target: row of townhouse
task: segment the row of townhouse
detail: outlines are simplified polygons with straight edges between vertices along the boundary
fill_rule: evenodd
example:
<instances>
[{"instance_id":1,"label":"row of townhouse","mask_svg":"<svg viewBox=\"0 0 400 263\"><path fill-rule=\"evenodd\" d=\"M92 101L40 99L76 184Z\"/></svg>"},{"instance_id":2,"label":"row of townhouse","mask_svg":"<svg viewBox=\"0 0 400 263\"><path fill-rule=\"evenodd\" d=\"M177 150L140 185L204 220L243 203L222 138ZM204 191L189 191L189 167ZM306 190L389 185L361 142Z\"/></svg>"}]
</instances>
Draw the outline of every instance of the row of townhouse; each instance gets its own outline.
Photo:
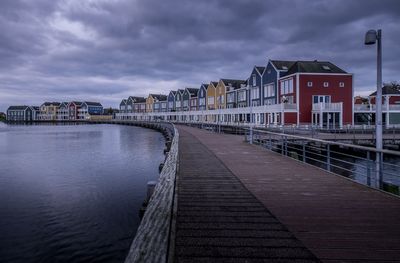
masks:
<instances>
[{"instance_id":1,"label":"row of townhouse","mask_svg":"<svg viewBox=\"0 0 400 263\"><path fill-rule=\"evenodd\" d=\"M103 115L103 106L98 102L81 102L74 101L70 102L46 102L39 106L10 106L7 110L7 121L34 121L38 120L49 121L82 120L89 119L94 115Z\"/></svg>"},{"instance_id":2,"label":"row of townhouse","mask_svg":"<svg viewBox=\"0 0 400 263\"><path fill-rule=\"evenodd\" d=\"M257 124L277 124L281 125L288 124L310 124L333 127L340 127L346 124L353 124L353 75L347 72L330 62L324 61L293 61L269 60L266 66L254 66L247 79L222 79L205 84L201 84L199 88L187 88L170 91L168 95L150 94L147 98L141 97L130 97L121 101L120 112L117 117L121 119L142 119L151 120L160 119L176 121L194 121L232 123L251 122ZM141 110L137 112L139 106Z\"/></svg>"}]
</instances>

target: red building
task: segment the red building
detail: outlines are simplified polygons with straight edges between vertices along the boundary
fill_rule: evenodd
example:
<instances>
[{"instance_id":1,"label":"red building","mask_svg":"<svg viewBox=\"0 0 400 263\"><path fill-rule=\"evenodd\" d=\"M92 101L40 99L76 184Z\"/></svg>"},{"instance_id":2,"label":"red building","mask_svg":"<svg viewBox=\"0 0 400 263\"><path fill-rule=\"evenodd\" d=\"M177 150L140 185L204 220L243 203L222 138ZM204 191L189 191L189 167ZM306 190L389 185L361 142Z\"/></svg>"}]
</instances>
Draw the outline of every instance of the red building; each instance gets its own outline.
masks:
<instances>
[{"instance_id":1,"label":"red building","mask_svg":"<svg viewBox=\"0 0 400 263\"><path fill-rule=\"evenodd\" d=\"M278 86L279 102L296 107L296 111L288 112L284 113L281 122L285 124L311 124L318 125L322 127L341 127L346 124L353 124L353 76L330 62L314 61L296 61L288 70L285 75L280 78Z\"/></svg>"},{"instance_id":2,"label":"red building","mask_svg":"<svg viewBox=\"0 0 400 263\"><path fill-rule=\"evenodd\" d=\"M69 120L75 120L79 119L78 115L78 111L81 107L82 106L82 102L73 101L68 104L69 118Z\"/></svg>"}]
</instances>

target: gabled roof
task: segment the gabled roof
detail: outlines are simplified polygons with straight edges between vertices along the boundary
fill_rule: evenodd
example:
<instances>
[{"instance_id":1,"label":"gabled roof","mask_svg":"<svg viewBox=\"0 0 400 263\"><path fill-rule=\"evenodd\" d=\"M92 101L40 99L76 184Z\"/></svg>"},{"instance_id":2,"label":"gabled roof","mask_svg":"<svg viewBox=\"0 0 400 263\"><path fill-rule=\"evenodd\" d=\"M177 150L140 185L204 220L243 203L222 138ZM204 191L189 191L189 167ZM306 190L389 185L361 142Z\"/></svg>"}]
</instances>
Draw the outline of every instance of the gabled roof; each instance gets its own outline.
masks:
<instances>
[{"instance_id":1,"label":"gabled roof","mask_svg":"<svg viewBox=\"0 0 400 263\"><path fill-rule=\"evenodd\" d=\"M8 106L10 107L6 110L27 110L25 109L29 108L29 106L23 105L15 105L13 106Z\"/></svg>"},{"instance_id":2,"label":"gabled roof","mask_svg":"<svg viewBox=\"0 0 400 263\"><path fill-rule=\"evenodd\" d=\"M291 68L296 61L292 61L276 60L270 60L270 61L274 66L277 70L284 71L290 70L288 69Z\"/></svg>"},{"instance_id":3,"label":"gabled roof","mask_svg":"<svg viewBox=\"0 0 400 263\"><path fill-rule=\"evenodd\" d=\"M84 103L82 102L77 101L73 101L68 104L73 103L76 104L74 105L80 106Z\"/></svg>"},{"instance_id":4,"label":"gabled roof","mask_svg":"<svg viewBox=\"0 0 400 263\"><path fill-rule=\"evenodd\" d=\"M199 90L200 89L194 88L187 88L185 89L189 92L191 96L197 96L197 94Z\"/></svg>"},{"instance_id":5,"label":"gabled roof","mask_svg":"<svg viewBox=\"0 0 400 263\"><path fill-rule=\"evenodd\" d=\"M392 86L385 86L383 87L382 88L382 95L400 95L400 88L396 88ZM376 90L375 92L372 93L368 96L376 96L376 92L377 94Z\"/></svg>"},{"instance_id":6,"label":"gabled roof","mask_svg":"<svg viewBox=\"0 0 400 263\"><path fill-rule=\"evenodd\" d=\"M212 84L215 88L218 84L218 82L212 81L209 83Z\"/></svg>"},{"instance_id":7,"label":"gabled roof","mask_svg":"<svg viewBox=\"0 0 400 263\"><path fill-rule=\"evenodd\" d=\"M62 104L59 102L45 102L40 106L59 106Z\"/></svg>"},{"instance_id":8,"label":"gabled roof","mask_svg":"<svg viewBox=\"0 0 400 263\"><path fill-rule=\"evenodd\" d=\"M39 111L40 109L40 107L38 106L31 106L32 109L36 111Z\"/></svg>"},{"instance_id":9,"label":"gabled roof","mask_svg":"<svg viewBox=\"0 0 400 263\"><path fill-rule=\"evenodd\" d=\"M296 73L324 73L328 74L335 73L348 73L332 63L327 61L319 61L315 60L313 61L296 61L290 68L286 74L287 75L293 74Z\"/></svg>"},{"instance_id":10,"label":"gabled roof","mask_svg":"<svg viewBox=\"0 0 400 263\"><path fill-rule=\"evenodd\" d=\"M120 104L121 105L126 105L127 103L127 99L123 99Z\"/></svg>"},{"instance_id":11,"label":"gabled roof","mask_svg":"<svg viewBox=\"0 0 400 263\"><path fill-rule=\"evenodd\" d=\"M246 84L246 80L229 79L221 79L221 80L227 88L228 87L233 87L234 89L238 89L242 86L240 85Z\"/></svg>"},{"instance_id":12,"label":"gabled roof","mask_svg":"<svg viewBox=\"0 0 400 263\"><path fill-rule=\"evenodd\" d=\"M265 71L266 67L262 66L255 66L254 68L257 70L260 75L263 75L264 71Z\"/></svg>"},{"instance_id":13,"label":"gabled roof","mask_svg":"<svg viewBox=\"0 0 400 263\"><path fill-rule=\"evenodd\" d=\"M134 103L141 103L146 102L146 98L144 97L131 96L127 99L130 100Z\"/></svg>"},{"instance_id":14,"label":"gabled roof","mask_svg":"<svg viewBox=\"0 0 400 263\"><path fill-rule=\"evenodd\" d=\"M173 96L175 96L177 92L178 91L171 90L169 93L170 96L171 92Z\"/></svg>"},{"instance_id":15,"label":"gabled roof","mask_svg":"<svg viewBox=\"0 0 400 263\"><path fill-rule=\"evenodd\" d=\"M185 90L183 89L178 89L177 92L181 93L182 95Z\"/></svg>"},{"instance_id":16,"label":"gabled roof","mask_svg":"<svg viewBox=\"0 0 400 263\"><path fill-rule=\"evenodd\" d=\"M163 101L167 100L167 96L166 95L158 94L150 94L155 100L159 101Z\"/></svg>"},{"instance_id":17,"label":"gabled roof","mask_svg":"<svg viewBox=\"0 0 400 263\"><path fill-rule=\"evenodd\" d=\"M98 102L89 102L85 101L84 103L89 106L98 106L102 107L102 104Z\"/></svg>"},{"instance_id":18,"label":"gabled roof","mask_svg":"<svg viewBox=\"0 0 400 263\"><path fill-rule=\"evenodd\" d=\"M205 89L207 89L209 85L210 84L203 84L205 83L201 84L202 87L203 85Z\"/></svg>"}]
</instances>

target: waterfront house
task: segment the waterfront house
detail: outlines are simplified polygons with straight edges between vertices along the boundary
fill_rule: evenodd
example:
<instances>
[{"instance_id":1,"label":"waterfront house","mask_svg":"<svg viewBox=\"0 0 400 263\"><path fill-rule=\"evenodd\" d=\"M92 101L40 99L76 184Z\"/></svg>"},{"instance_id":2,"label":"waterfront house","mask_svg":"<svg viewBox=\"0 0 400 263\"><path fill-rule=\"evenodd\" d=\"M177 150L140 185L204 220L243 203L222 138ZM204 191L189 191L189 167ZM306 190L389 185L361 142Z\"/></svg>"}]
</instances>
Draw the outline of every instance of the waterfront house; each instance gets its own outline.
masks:
<instances>
[{"instance_id":1,"label":"waterfront house","mask_svg":"<svg viewBox=\"0 0 400 263\"><path fill-rule=\"evenodd\" d=\"M152 95L153 94L149 94L147 98L146 99L146 112L151 113L149 112L153 112L153 109L154 99Z\"/></svg>"},{"instance_id":2,"label":"waterfront house","mask_svg":"<svg viewBox=\"0 0 400 263\"><path fill-rule=\"evenodd\" d=\"M382 111L383 119L382 117L383 124L387 127L394 125L400 125L400 85L393 83L395 84L385 84L382 88ZM376 90L363 100L359 98L355 97L354 102L354 116L356 124L368 124L370 125L375 124L376 106Z\"/></svg>"},{"instance_id":3,"label":"waterfront house","mask_svg":"<svg viewBox=\"0 0 400 263\"><path fill-rule=\"evenodd\" d=\"M199 91L198 89L198 96L197 94L198 100L198 109L199 111L203 111L206 110L206 106L207 94L208 84L203 84L200 87Z\"/></svg>"},{"instance_id":4,"label":"waterfront house","mask_svg":"<svg viewBox=\"0 0 400 263\"><path fill-rule=\"evenodd\" d=\"M46 120L50 121L57 120L57 112L59 108L61 103L59 102L44 102L40 107L40 114L39 116L40 120Z\"/></svg>"},{"instance_id":5,"label":"waterfront house","mask_svg":"<svg viewBox=\"0 0 400 263\"><path fill-rule=\"evenodd\" d=\"M69 118L69 113L68 102L62 102L59 107L57 111L57 120L61 121L68 120Z\"/></svg>"},{"instance_id":6,"label":"waterfront house","mask_svg":"<svg viewBox=\"0 0 400 263\"><path fill-rule=\"evenodd\" d=\"M36 121L39 120L40 112L40 107L38 106L30 106L30 107L32 110L32 120Z\"/></svg>"},{"instance_id":7,"label":"waterfront house","mask_svg":"<svg viewBox=\"0 0 400 263\"><path fill-rule=\"evenodd\" d=\"M197 109L197 94L199 90L200 89L194 88L186 88L183 93L183 105L182 109L183 111L187 111L191 110L192 111L196 111Z\"/></svg>"},{"instance_id":8,"label":"waterfront house","mask_svg":"<svg viewBox=\"0 0 400 263\"><path fill-rule=\"evenodd\" d=\"M279 120L281 124L294 124L311 123L323 127L341 127L345 124L353 124L353 76L330 62L313 60L315 61L296 61L279 80L278 99L282 106L279 115ZM284 112L287 108L292 112Z\"/></svg>"},{"instance_id":9,"label":"waterfront house","mask_svg":"<svg viewBox=\"0 0 400 263\"><path fill-rule=\"evenodd\" d=\"M228 80L230 81L225 81L226 93L226 108L229 109L240 107L243 107L247 106L247 81L245 80ZM245 114L238 114L240 115L233 114L229 114L225 117L228 122L239 122L244 121L245 117ZM240 93L239 97L238 93ZM238 98L240 97L240 101ZM239 102L240 104L237 103Z\"/></svg>"},{"instance_id":10,"label":"waterfront house","mask_svg":"<svg viewBox=\"0 0 400 263\"><path fill-rule=\"evenodd\" d=\"M129 96L126 102L126 112L128 113L132 113L133 111L133 102L134 98L133 96Z\"/></svg>"},{"instance_id":11,"label":"waterfront house","mask_svg":"<svg viewBox=\"0 0 400 263\"><path fill-rule=\"evenodd\" d=\"M252 71L248 79L248 83L249 95L250 105L254 106L258 106L263 105L263 98L262 100L263 95L262 93L263 89L262 88L263 80L262 78L265 71L265 67L258 66L254 66Z\"/></svg>"},{"instance_id":12,"label":"waterfront house","mask_svg":"<svg viewBox=\"0 0 400 263\"><path fill-rule=\"evenodd\" d=\"M292 67L295 61L274 60L269 60L262 75L262 79L261 83L262 87L262 94L263 100L261 105L270 105L279 104L278 97L278 82L281 77L288 71L288 69Z\"/></svg>"},{"instance_id":13,"label":"waterfront house","mask_svg":"<svg viewBox=\"0 0 400 263\"><path fill-rule=\"evenodd\" d=\"M22 106L10 106L7 110L7 121L13 121L11 122L17 121L15 122L24 121L32 121L34 120L34 116L32 107L24 105Z\"/></svg>"},{"instance_id":14,"label":"waterfront house","mask_svg":"<svg viewBox=\"0 0 400 263\"><path fill-rule=\"evenodd\" d=\"M127 113L127 99L122 99L122 101L120 103L119 108L119 112L122 113Z\"/></svg>"},{"instance_id":15,"label":"waterfront house","mask_svg":"<svg viewBox=\"0 0 400 263\"><path fill-rule=\"evenodd\" d=\"M138 97L134 96L136 97L129 97L131 98L133 113L142 113L146 112L146 98L144 97Z\"/></svg>"},{"instance_id":16,"label":"waterfront house","mask_svg":"<svg viewBox=\"0 0 400 263\"><path fill-rule=\"evenodd\" d=\"M176 111L182 111L183 105L183 96L184 90L182 89L178 89L175 95L175 107Z\"/></svg>"},{"instance_id":17,"label":"waterfront house","mask_svg":"<svg viewBox=\"0 0 400 263\"><path fill-rule=\"evenodd\" d=\"M166 95L156 94L152 94L153 100L154 98L153 107L153 111L156 112L166 112L167 108L167 97Z\"/></svg>"},{"instance_id":18,"label":"waterfront house","mask_svg":"<svg viewBox=\"0 0 400 263\"><path fill-rule=\"evenodd\" d=\"M167 105L167 111L170 112L175 112L176 108L175 110L175 101L176 93L178 92L171 90L168 95L167 102L168 102Z\"/></svg>"},{"instance_id":19,"label":"waterfront house","mask_svg":"<svg viewBox=\"0 0 400 263\"><path fill-rule=\"evenodd\" d=\"M216 87L218 84L218 82L211 81L209 85L208 84L207 93L207 110L212 110L216 109Z\"/></svg>"},{"instance_id":20,"label":"waterfront house","mask_svg":"<svg viewBox=\"0 0 400 263\"><path fill-rule=\"evenodd\" d=\"M89 119L92 117L90 116L101 115L103 114L103 107L101 103L97 102L90 102L84 101L81 106L78 110L78 119Z\"/></svg>"},{"instance_id":21,"label":"waterfront house","mask_svg":"<svg viewBox=\"0 0 400 263\"><path fill-rule=\"evenodd\" d=\"M80 107L81 109L82 103L82 102L77 101L73 101L68 103L69 116L69 120L78 120L79 118L78 114Z\"/></svg>"}]
</instances>

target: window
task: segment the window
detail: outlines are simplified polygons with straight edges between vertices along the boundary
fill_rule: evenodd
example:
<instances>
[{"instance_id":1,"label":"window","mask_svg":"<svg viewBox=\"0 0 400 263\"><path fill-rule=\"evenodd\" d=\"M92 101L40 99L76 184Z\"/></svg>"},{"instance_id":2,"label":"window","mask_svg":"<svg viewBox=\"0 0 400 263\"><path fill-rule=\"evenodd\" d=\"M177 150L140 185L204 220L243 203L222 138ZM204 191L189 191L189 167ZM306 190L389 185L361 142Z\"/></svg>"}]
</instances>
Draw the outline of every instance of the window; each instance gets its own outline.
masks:
<instances>
[{"instance_id":1,"label":"window","mask_svg":"<svg viewBox=\"0 0 400 263\"><path fill-rule=\"evenodd\" d=\"M252 83L253 81L252 86L255 87L256 85L256 74L252 74Z\"/></svg>"},{"instance_id":2,"label":"window","mask_svg":"<svg viewBox=\"0 0 400 263\"><path fill-rule=\"evenodd\" d=\"M155 103L154 106L155 109L159 109L159 104L157 103Z\"/></svg>"},{"instance_id":3,"label":"window","mask_svg":"<svg viewBox=\"0 0 400 263\"><path fill-rule=\"evenodd\" d=\"M176 101L176 107L181 107L181 101Z\"/></svg>"},{"instance_id":4,"label":"window","mask_svg":"<svg viewBox=\"0 0 400 263\"><path fill-rule=\"evenodd\" d=\"M201 89L200 96L203 97L204 97L204 91L205 90Z\"/></svg>"},{"instance_id":5,"label":"window","mask_svg":"<svg viewBox=\"0 0 400 263\"><path fill-rule=\"evenodd\" d=\"M293 93L293 79L289 79L281 81L281 95L286 94Z\"/></svg>"},{"instance_id":6,"label":"window","mask_svg":"<svg viewBox=\"0 0 400 263\"><path fill-rule=\"evenodd\" d=\"M272 82L272 84L268 84L264 86L264 97L271 97L275 96L275 92L274 85Z\"/></svg>"},{"instance_id":7,"label":"window","mask_svg":"<svg viewBox=\"0 0 400 263\"><path fill-rule=\"evenodd\" d=\"M344 87L344 85L345 87L344 82L339 82L339 87Z\"/></svg>"},{"instance_id":8,"label":"window","mask_svg":"<svg viewBox=\"0 0 400 263\"><path fill-rule=\"evenodd\" d=\"M329 87L329 83L328 82L324 82L323 85L325 87Z\"/></svg>"},{"instance_id":9,"label":"window","mask_svg":"<svg viewBox=\"0 0 400 263\"><path fill-rule=\"evenodd\" d=\"M186 100L183 101L183 106L186 107L188 106L188 101Z\"/></svg>"},{"instance_id":10,"label":"window","mask_svg":"<svg viewBox=\"0 0 400 263\"><path fill-rule=\"evenodd\" d=\"M259 99L260 95L259 94L259 90L261 89L257 88L253 88L252 91L252 95L251 99L253 100L254 99Z\"/></svg>"},{"instance_id":11,"label":"window","mask_svg":"<svg viewBox=\"0 0 400 263\"><path fill-rule=\"evenodd\" d=\"M329 66L325 65L324 65L321 67L325 70L331 70Z\"/></svg>"},{"instance_id":12,"label":"window","mask_svg":"<svg viewBox=\"0 0 400 263\"><path fill-rule=\"evenodd\" d=\"M208 105L214 105L214 97L213 96L209 96L207 101L208 103Z\"/></svg>"},{"instance_id":13,"label":"window","mask_svg":"<svg viewBox=\"0 0 400 263\"><path fill-rule=\"evenodd\" d=\"M162 102L161 106L164 110L166 107L166 102Z\"/></svg>"},{"instance_id":14,"label":"window","mask_svg":"<svg viewBox=\"0 0 400 263\"><path fill-rule=\"evenodd\" d=\"M219 99L219 100L222 105L225 101L224 95L221 95Z\"/></svg>"},{"instance_id":15,"label":"window","mask_svg":"<svg viewBox=\"0 0 400 263\"><path fill-rule=\"evenodd\" d=\"M230 103L234 103L234 93L228 93L227 96L227 102Z\"/></svg>"},{"instance_id":16,"label":"window","mask_svg":"<svg viewBox=\"0 0 400 263\"><path fill-rule=\"evenodd\" d=\"M307 81L307 87L312 87L313 86L313 82L309 81L308 83Z\"/></svg>"},{"instance_id":17,"label":"window","mask_svg":"<svg viewBox=\"0 0 400 263\"><path fill-rule=\"evenodd\" d=\"M330 96L320 95L313 95L313 103L330 103L331 99L331 97Z\"/></svg>"},{"instance_id":18,"label":"window","mask_svg":"<svg viewBox=\"0 0 400 263\"><path fill-rule=\"evenodd\" d=\"M173 107L173 102L171 101L169 102L168 103L168 108L172 109Z\"/></svg>"},{"instance_id":19,"label":"window","mask_svg":"<svg viewBox=\"0 0 400 263\"><path fill-rule=\"evenodd\" d=\"M246 99L246 91L240 91L238 94L238 101L245 101Z\"/></svg>"},{"instance_id":20,"label":"window","mask_svg":"<svg viewBox=\"0 0 400 263\"><path fill-rule=\"evenodd\" d=\"M200 106L205 105L205 98L200 98L199 103L199 105L202 105Z\"/></svg>"}]
</instances>

